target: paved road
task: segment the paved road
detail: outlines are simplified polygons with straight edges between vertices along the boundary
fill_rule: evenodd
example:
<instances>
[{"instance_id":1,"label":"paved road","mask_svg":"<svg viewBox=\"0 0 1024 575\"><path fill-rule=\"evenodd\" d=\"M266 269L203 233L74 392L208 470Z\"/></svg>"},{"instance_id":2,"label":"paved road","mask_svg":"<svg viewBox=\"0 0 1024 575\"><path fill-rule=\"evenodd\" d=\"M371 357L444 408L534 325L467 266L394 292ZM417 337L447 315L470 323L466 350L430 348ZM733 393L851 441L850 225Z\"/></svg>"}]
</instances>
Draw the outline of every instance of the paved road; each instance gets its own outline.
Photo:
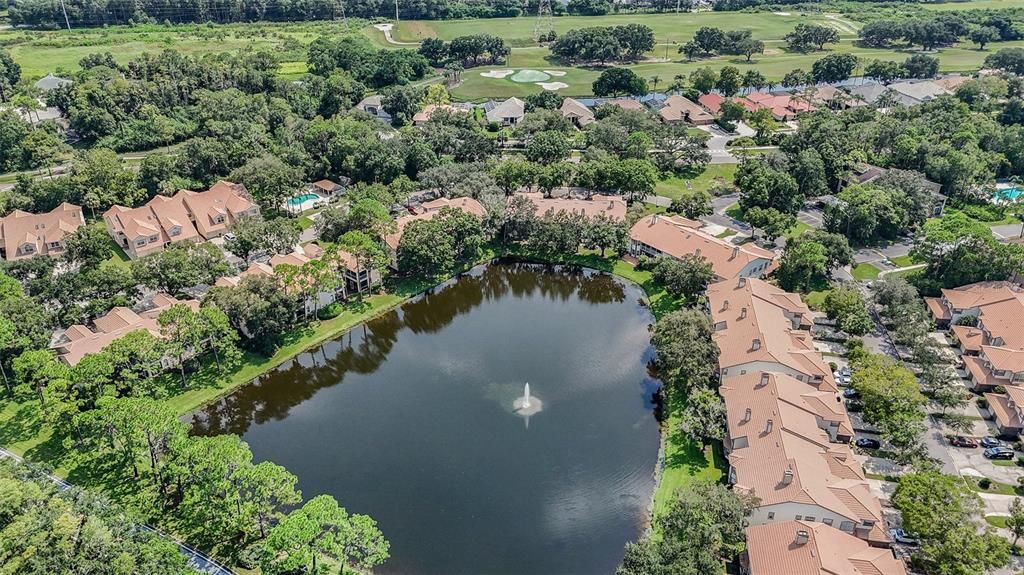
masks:
<instances>
[{"instance_id":1,"label":"paved road","mask_svg":"<svg viewBox=\"0 0 1024 575\"><path fill-rule=\"evenodd\" d=\"M872 302L874 294L861 282L858 286L864 298L869 304L868 308L876 325L874 332L866 335L862 338L866 348L876 353L888 355L899 361L902 359L888 331L882 322L881 318ZM929 455L938 463L942 472L947 474L959 476L959 472L949 452L941 425L935 422L932 418L928 417L925 421L927 428L923 439Z\"/></svg>"},{"instance_id":2,"label":"paved road","mask_svg":"<svg viewBox=\"0 0 1024 575\"><path fill-rule=\"evenodd\" d=\"M139 528L171 541L177 545L180 551L188 560L188 564L197 571L210 575L236 575L233 571L197 550L146 524L140 524ZM47 474L46 477L57 485L60 491L71 489L72 485L58 477ZM10 458L28 465L21 457L0 447L0 458Z\"/></svg>"}]
</instances>

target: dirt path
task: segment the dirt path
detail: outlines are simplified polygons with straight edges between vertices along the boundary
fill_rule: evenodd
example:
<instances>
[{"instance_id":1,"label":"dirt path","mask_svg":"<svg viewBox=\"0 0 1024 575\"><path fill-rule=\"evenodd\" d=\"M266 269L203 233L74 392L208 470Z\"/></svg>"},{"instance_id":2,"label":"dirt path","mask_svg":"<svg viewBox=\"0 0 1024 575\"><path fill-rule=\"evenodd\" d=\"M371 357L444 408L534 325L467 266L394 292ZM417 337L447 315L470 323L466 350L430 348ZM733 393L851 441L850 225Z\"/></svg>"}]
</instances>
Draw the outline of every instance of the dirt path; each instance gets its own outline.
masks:
<instances>
[{"instance_id":1,"label":"dirt path","mask_svg":"<svg viewBox=\"0 0 1024 575\"><path fill-rule=\"evenodd\" d=\"M418 46L419 42L401 42L394 39L391 32L394 26L392 23L379 23L372 26L383 33L386 40L389 44L401 46Z\"/></svg>"}]
</instances>

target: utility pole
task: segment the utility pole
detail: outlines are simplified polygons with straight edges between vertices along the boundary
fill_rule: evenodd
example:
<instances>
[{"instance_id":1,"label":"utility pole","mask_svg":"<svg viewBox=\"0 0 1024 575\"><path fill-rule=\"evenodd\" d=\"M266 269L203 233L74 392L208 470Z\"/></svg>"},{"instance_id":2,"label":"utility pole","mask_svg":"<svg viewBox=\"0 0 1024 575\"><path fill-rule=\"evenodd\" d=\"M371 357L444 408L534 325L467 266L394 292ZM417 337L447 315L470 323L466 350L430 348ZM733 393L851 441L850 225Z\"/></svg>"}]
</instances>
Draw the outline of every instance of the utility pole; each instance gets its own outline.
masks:
<instances>
[{"instance_id":1,"label":"utility pole","mask_svg":"<svg viewBox=\"0 0 1024 575\"><path fill-rule=\"evenodd\" d=\"M398 0L395 0L395 18L396 28L399 22L399 7Z\"/></svg>"},{"instance_id":2,"label":"utility pole","mask_svg":"<svg viewBox=\"0 0 1024 575\"><path fill-rule=\"evenodd\" d=\"M65 20L68 31L72 30L71 29L71 28L68 16L65 5L64 0L60 0L60 3Z\"/></svg>"}]
</instances>

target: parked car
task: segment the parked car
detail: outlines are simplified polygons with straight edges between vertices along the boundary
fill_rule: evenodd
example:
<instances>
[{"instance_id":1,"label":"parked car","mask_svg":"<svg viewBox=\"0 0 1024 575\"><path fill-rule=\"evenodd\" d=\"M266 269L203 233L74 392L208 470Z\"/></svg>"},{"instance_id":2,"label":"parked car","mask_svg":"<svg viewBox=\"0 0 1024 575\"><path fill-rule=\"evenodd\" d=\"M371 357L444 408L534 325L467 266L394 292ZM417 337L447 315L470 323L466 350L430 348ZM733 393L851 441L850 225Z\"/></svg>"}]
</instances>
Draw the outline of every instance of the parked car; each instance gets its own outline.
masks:
<instances>
[{"instance_id":1,"label":"parked car","mask_svg":"<svg viewBox=\"0 0 1024 575\"><path fill-rule=\"evenodd\" d=\"M972 438L961 436L955 436L950 439L950 444L957 447L970 448L978 448L978 443Z\"/></svg>"},{"instance_id":2,"label":"parked car","mask_svg":"<svg viewBox=\"0 0 1024 575\"><path fill-rule=\"evenodd\" d=\"M1012 460L1014 456L1014 450L1006 447L993 447L985 450L983 453L986 458L996 460Z\"/></svg>"},{"instance_id":3,"label":"parked car","mask_svg":"<svg viewBox=\"0 0 1024 575\"><path fill-rule=\"evenodd\" d=\"M226 241L233 241L237 238L236 237L234 233L229 232L224 234L223 235L223 239Z\"/></svg>"},{"instance_id":4,"label":"parked car","mask_svg":"<svg viewBox=\"0 0 1024 575\"><path fill-rule=\"evenodd\" d=\"M842 391L844 397L850 399L859 397L859 393L856 389L852 388L847 388Z\"/></svg>"},{"instance_id":5,"label":"parked car","mask_svg":"<svg viewBox=\"0 0 1024 575\"><path fill-rule=\"evenodd\" d=\"M880 448L880 442L877 440L869 438L862 438L855 439L855 445L860 448L867 449L876 449Z\"/></svg>"},{"instance_id":6,"label":"parked car","mask_svg":"<svg viewBox=\"0 0 1024 575\"><path fill-rule=\"evenodd\" d=\"M985 448L1000 447L1004 447L1003 443L998 439L994 437L990 436L986 436L980 440L980 445Z\"/></svg>"},{"instance_id":7,"label":"parked car","mask_svg":"<svg viewBox=\"0 0 1024 575\"><path fill-rule=\"evenodd\" d=\"M916 545L917 541L911 537L902 529L890 529L889 532L890 536L895 542L906 545Z\"/></svg>"}]
</instances>

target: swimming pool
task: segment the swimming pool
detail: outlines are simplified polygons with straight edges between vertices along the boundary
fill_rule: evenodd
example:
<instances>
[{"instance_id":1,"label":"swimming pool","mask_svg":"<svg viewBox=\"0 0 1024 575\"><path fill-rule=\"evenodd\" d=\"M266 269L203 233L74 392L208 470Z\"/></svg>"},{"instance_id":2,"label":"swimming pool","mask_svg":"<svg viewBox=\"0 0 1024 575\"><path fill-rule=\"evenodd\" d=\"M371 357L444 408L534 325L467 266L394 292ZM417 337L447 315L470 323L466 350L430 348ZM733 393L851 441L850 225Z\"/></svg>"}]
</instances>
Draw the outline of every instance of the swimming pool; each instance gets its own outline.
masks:
<instances>
[{"instance_id":1,"label":"swimming pool","mask_svg":"<svg viewBox=\"0 0 1024 575\"><path fill-rule=\"evenodd\" d=\"M993 197L998 200L1009 201L1017 201L1024 193L1024 188L1016 186L996 190Z\"/></svg>"},{"instance_id":2,"label":"swimming pool","mask_svg":"<svg viewBox=\"0 0 1024 575\"><path fill-rule=\"evenodd\" d=\"M287 200L287 204L290 206L297 206L311 200L317 200L321 198L317 194L309 193L305 193L293 197Z\"/></svg>"}]
</instances>

